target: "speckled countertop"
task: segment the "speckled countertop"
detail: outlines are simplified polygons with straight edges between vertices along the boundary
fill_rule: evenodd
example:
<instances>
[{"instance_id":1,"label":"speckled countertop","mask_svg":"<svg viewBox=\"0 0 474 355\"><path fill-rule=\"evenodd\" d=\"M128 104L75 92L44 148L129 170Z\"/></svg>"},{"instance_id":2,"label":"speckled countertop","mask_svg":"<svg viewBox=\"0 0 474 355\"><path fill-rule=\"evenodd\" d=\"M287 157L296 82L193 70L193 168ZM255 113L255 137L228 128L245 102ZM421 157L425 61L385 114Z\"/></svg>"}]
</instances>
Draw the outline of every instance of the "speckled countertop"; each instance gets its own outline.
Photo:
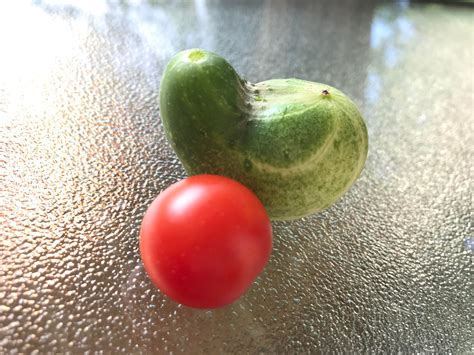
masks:
<instances>
[{"instance_id":1,"label":"speckled countertop","mask_svg":"<svg viewBox=\"0 0 474 355\"><path fill-rule=\"evenodd\" d=\"M29 352L102 351L110 353L245 353L412 352L463 353L472 351L472 254L474 246L472 220L474 65L473 7L363 1L267 1L263 2L198 0L171 4L163 1L135 4L108 5L104 2L18 1L0 3L0 352ZM274 223L274 250L269 265L250 291L234 305L216 311L197 311L174 304L151 285L141 265L137 249L139 224L147 206L160 191L186 175L164 138L156 96L164 64L176 51L192 47L202 47L222 54L250 81L281 77L295 77L327 83L343 90L357 102L366 118L370 139L369 158L361 178L337 204L322 213L298 221Z\"/></svg>"}]
</instances>

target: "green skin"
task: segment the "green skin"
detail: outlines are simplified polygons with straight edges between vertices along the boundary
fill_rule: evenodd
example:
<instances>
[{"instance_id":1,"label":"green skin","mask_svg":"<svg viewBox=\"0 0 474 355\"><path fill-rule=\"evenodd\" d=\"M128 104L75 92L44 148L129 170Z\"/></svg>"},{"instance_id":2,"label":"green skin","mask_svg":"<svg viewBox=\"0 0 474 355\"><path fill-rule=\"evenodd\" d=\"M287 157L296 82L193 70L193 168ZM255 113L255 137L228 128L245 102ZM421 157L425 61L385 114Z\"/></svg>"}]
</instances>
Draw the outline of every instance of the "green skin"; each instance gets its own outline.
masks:
<instances>
[{"instance_id":1,"label":"green skin","mask_svg":"<svg viewBox=\"0 0 474 355\"><path fill-rule=\"evenodd\" d=\"M191 49L179 53L172 58L164 73L160 88L160 112L167 137L189 175L214 174L227 176L241 182L255 192L265 206L270 217L275 220L299 218L327 208L347 191L362 171L368 153L368 138L366 126L356 105L341 92L327 85L295 79L278 79L252 84L242 79L225 59L215 54L199 49Z\"/></svg>"}]
</instances>

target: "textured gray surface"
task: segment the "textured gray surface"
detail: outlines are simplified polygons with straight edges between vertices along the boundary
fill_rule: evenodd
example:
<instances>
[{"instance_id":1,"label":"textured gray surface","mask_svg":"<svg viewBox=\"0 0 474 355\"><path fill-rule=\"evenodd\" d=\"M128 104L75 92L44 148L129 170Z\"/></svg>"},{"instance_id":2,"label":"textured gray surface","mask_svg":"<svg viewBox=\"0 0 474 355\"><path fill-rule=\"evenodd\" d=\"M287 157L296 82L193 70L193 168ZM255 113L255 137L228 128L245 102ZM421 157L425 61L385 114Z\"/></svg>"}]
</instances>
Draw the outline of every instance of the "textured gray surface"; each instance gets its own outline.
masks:
<instances>
[{"instance_id":1,"label":"textured gray surface","mask_svg":"<svg viewBox=\"0 0 474 355\"><path fill-rule=\"evenodd\" d=\"M322 2L215 2L213 6L200 1L171 5L158 1L154 4L110 6L97 2L89 6L39 2L34 6L11 1L0 4L0 226L0 352L65 351L230 353L405 352L472 352L472 228L473 56L474 30L471 7L409 6L404 3L379 5L368 1ZM341 89L358 102L369 126L370 150L366 168L355 186L336 205L320 214L294 222L275 223L274 250L268 267L252 288L238 303L220 310L204 312L182 307L164 298L145 276L138 254L138 231L145 208L160 191L186 174L163 138L156 93L165 62L178 50L197 46L216 51L228 58L248 80L258 81L275 77L296 77L328 83Z\"/></svg>"}]
</instances>

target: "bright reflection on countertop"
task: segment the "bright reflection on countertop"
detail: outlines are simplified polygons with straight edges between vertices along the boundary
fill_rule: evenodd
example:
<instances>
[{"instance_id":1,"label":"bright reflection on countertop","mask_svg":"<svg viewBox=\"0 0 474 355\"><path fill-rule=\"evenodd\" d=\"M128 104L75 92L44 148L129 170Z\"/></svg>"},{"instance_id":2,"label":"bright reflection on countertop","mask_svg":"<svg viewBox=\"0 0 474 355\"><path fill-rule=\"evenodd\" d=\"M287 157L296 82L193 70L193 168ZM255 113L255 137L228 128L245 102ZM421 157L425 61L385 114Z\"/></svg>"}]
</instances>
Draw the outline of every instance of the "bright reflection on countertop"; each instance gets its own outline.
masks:
<instances>
[{"instance_id":1,"label":"bright reflection on countertop","mask_svg":"<svg viewBox=\"0 0 474 355\"><path fill-rule=\"evenodd\" d=\"M381 5L375 12L371 27L370 44L374 60L368 67L367 84L365 90L365 96L368 104L374 104L379 98L383 84L379 72L394 68L404 54L404 48L407 43L411 41L416 40L414 27L411 21L407 18L406 13L407 4L405 2L398 4L398 11L394 11L393 7Z\"/></svg>"},{"instance_id":2,"label":"bright reflection on countertop","mask_svg":"<svg viewBox=\"0 0 474 355\"><path fill-rule=\"evenodd\" d=\"M61 19L49 16L42 9L31 6L21 1L17 2L2 2L0 6L0 40L2 52L0 56L0 83L9 89L3 96L5 115L0 116L0 123L18 119L31 120L40 114L55 113L55 106L61 98L62 93L51 87L49 78L61 76L61 71L68 66L80 56L76 42L71 39L73 32L78 32Z\"/></svg>"}]
</instances>

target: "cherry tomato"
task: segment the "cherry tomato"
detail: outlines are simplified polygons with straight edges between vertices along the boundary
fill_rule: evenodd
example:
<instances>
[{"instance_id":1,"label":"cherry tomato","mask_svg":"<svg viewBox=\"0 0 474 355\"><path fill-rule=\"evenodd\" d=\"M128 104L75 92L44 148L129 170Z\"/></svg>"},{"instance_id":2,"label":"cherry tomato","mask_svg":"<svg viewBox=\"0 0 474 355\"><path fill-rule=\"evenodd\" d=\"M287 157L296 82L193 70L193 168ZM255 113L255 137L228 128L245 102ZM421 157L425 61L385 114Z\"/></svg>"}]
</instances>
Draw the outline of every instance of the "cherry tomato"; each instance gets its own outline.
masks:
<instances>
[{"instance_id":1,"label":"cherry tomato","mask_svg":"<svg viewBox=\"0 0 474 355\"><path fill-rule=\"evenodd\" d=\"M161 291L177 302L194 308L214 308L228 305L240 297L250 286L267 263L271 253L272 241L271 223L263 205L249 189L234 180L222 176L210 175L197 175L185 179L172 185L158 196L149 207L143 219L140 235L140 250L145 269L153 282Z\"/></svg>"}]
</instances>

